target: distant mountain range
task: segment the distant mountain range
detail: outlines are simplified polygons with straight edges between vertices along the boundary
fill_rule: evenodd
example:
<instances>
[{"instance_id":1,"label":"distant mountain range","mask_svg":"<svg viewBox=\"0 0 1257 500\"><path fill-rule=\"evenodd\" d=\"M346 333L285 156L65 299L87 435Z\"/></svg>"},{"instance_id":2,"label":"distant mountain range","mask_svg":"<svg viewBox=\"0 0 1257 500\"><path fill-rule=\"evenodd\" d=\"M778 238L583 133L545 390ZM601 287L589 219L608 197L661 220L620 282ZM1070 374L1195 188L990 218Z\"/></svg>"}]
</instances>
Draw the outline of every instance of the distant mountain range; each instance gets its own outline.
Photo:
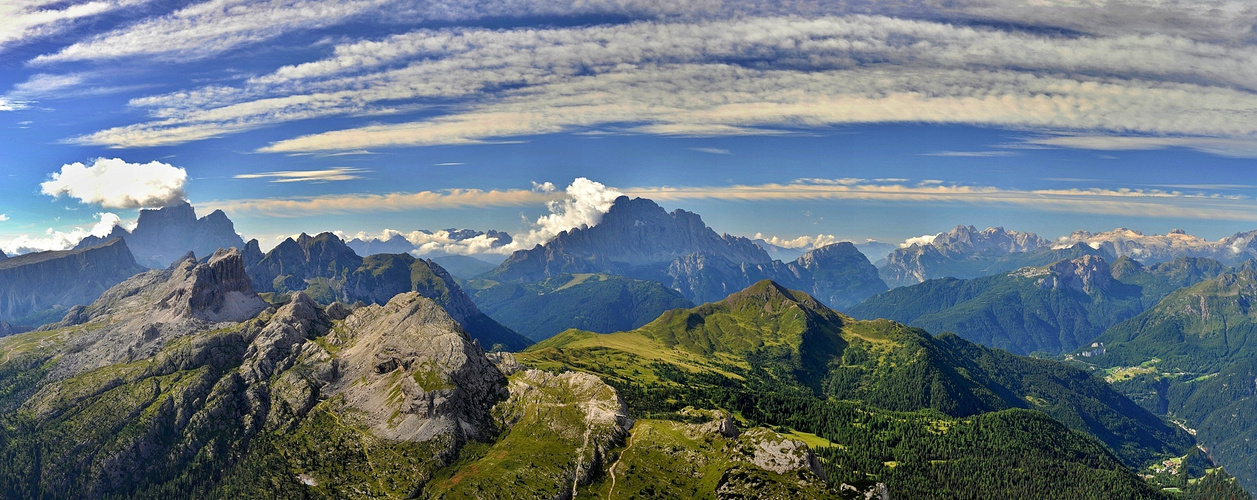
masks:
<instances>
[{"instance_id":1,"label":"distant mountain range","mask_svg":"<svg viewBox=\"0 0 1257 500\"><path fill-rule=\"evenodd\" d=\"M149 268L165 268L190 251L199 256L207 256L222 248L245 248L245 241L235 232L234 225L221 210L216 210L208 215L198 219L193 207L184 200L159 209L145 209L140 211L136 227L131 231L116 225L106 237L89 236L78 242L77 249L92 247L115 238L120 238L126 242L137 263Z\"/></svg>"},{"instance_id":2,"label":"distant mountain range","mask_svg":"<svg viewBox=\"0 0 1257 500\"><path fill-rule=\"evenodd\" d=\"M1059 239L1052 244L1057 247L1068 246L1083 243L1116 256L1129 256L1147 263L1168 261L1180 257L1201 257L1213 259L1228 265L1234 265L1257 257L1257 230L1239 233L1216 241L1209 241L1187 234L1182 229L1176 229L1164 235L1145 235L1141 232L1123 228L1110 231L1095 233L1079 231Z\"/></svg>"},{"instance_id":3,"label":"distant mountain range","mask_svg":"<svg viewBox=\"0 0 1257 500\"><path fill-rule=\"evenodd\" d=\"M565 274L615 274L635 279L657 281L696 302L717 300L762 279L774 279L808 291L834 307L845 308L872 294L887 289L868 259L849 243L839 243L810 251L789 263L771 259L765 250L747 238L718 234L706 225L697 214L679 210L669 213L649 199L619 197L598 224L561 233L545 244L515 252L502 265L484 276L497 281L533 282Z\"/></svg>"},{"instance_id":4,"label":"distant mountain range","mask_svg":"<svg viewBox=\"0 0 1257 500\"><path fill-rule=\"evenodd\" d=\"M879 274L891 287L911 285L931 279L947 277L968 279L1010 271L1026 266L1041 266L1068 257L1074 257L1087 253L1111 260L1121 257L1130 257L1145 264L1165 262L1182 257L1199 257L1212 259L1227 265L1233 265L1257 258L1257 231L1244 232L1211 242L1176 229L1165 235L1149 235L1123 228L1097 233L1079 231L1055 240L1048 240L1031 233L1021 233L996 227L979 231L975 227L959 225L947 232L938 234L929 243L918 243L893 251L879 267Z\"/></svg>"},{"instance_id":5,"label":"distant mountain range","mask_svg":"<svg viewBox=\"0 0 1257 500\"><path fill-rule=\"evenodd\" d=\"M858 318L888 318L935 332L954 332L969 340L1018 354L1060 355L1091 343L1106 329L1151 307L1173 290L1215 277L1226 270L1225 266L1210 259L1180 258L1170 262L1145 266L1128 257L1121 257L1112 266L1103 258L1092 254L1044 265L972 279L941 278L899 288L874 296L851 308L848 312Z\"/></svg>"}]
</instances>

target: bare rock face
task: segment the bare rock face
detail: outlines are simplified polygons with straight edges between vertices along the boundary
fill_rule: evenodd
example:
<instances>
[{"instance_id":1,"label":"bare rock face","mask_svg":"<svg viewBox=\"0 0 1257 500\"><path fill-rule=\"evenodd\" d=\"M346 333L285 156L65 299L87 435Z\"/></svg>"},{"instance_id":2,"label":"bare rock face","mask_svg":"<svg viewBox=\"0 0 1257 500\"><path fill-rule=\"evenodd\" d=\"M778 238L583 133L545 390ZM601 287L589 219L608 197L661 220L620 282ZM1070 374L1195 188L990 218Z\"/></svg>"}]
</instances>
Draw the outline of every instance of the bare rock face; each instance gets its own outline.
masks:
<instances>
[{"instance_id":1,"label":"bare rock face","mask_svg":"<svg viewBox=\"0 0 1257 500\"><path fill-rule=\"evenodd\" d=\"M488 410L507 395L505 378L451 316L434 302L417 293L405 293L397 296L383 306L376 305L360 308L343 321L344 334L349 340L338 362L340 377L331 392L344 394L349 404L366 414L366 424L379 436L397 440L425 441L444 436L453 436L456 440L485 437L492 428Z\"/></svg>"},{"instance_id":2,"label":"bare rock face","mask_svg":"<svg viewBox=\"0 0 1257 500\"><path fill-rule=\"evenodd\" d=\"M1112 286L1114 279L1108 263L1098 256L1087 255L1071 260L1058 262L1049 268L1050 274L1041 281L1040 286L1044 288L1067 289L1085 293L1089 295L1108 289Z\"/></svg>"},{"instance_id":3,"label":"bare rock face","mask_svg":"<svg viewBox=\"0 0 1257 500\"><path fill-rule=\"evenodd\" d=\"M178 264L182 273L171 275L175 277L184 273L183 282L177 285L157 306L162 309L168 309L171 315L170 319L193 318L211 322L239 322L249 319L267 307L254 291L246 274L241 253L234 249L216 251L206 264L196 264L194 260L185 260Z\"/></svg>"},{"instance_id":4,"label":"bare rock face","mask_svg":"<svg viewBox=\"0 0 1257 500\"><path fill-rule=\"evenodd\" d=\"M136 261L123 240L111 240L97 246L65 251L43 252L21 255L0 261L0 320L11 321L42 311L88 304L95 300L107 289L144 270ZM49 319L28 324L35 327Z\"/></svg>"}]
</instances>

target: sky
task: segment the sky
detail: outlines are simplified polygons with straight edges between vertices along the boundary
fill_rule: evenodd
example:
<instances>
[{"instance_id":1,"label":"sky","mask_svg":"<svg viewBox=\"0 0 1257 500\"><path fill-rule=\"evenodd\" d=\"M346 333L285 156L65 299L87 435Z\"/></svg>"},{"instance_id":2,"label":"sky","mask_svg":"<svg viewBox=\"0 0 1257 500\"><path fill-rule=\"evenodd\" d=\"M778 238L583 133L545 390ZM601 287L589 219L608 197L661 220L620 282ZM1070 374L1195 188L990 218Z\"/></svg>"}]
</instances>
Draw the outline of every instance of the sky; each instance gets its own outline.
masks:
<instances>
[{"instance_id":1,"label":"sky","mask_svg":"<svg viewBox=\"0 0 1257 500\"><path fill-rule=\"evenodd\" d=\"M222 208L245 238L258 238L265 249L298 232L338 231L348 236L449 228L496 229L516 235L515 243L494 253L529 247L571 227L595 223L617 195L639 196L700 214L715 230L804 247L838 240L899 242L964 224L1035 232L1046 237L1124 227L1159 235L1176 228L1212 240L1257 227L1257 5L1249 0L801 0L788 2L612 0L7 0L0 3L0 249L9 254L69 248L84 236L135 223L139 211L187 198L202 215Z\"/></svg>"}]
</instances>

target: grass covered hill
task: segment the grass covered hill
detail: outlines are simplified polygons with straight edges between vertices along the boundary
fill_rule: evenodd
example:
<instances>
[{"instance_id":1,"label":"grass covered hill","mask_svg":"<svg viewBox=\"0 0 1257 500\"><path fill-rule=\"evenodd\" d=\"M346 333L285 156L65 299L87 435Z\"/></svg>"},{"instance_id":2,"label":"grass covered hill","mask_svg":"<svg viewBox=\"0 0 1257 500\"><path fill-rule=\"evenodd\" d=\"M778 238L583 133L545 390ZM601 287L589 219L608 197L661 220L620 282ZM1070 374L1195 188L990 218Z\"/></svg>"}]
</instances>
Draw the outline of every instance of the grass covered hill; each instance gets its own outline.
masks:
<instances>
[{"instance_id":1,"label":"grass covered hill","mask_svg":"<svg viewBox=\"0 0 1257 500\"><path fill-rule=\"evenodd\" d=\"M549 369L573 368L599 374L622 390L642 411L669 412L686 405L720 406L736 412L766 411L765 421L784 424L787 415L768 408L782 404L824 413L845 404L880 412L908 412L944 421L960 421L995 412L1032 410L1031 415L1046 415L1096 442L1131 467L1191 448L1191 438L1137 405L1086 372L1056 362L1019 357L973 344L951 334L933 338L927 332L888 321L857 321L830 310L808 296L765 280L722 301L690 309L670 311L638 330L605 335L572 330L538 344L519 355L521 361ZM813 433L838 424L821 418L803 425L785 424Z\"/></svg>"}]
</instances>

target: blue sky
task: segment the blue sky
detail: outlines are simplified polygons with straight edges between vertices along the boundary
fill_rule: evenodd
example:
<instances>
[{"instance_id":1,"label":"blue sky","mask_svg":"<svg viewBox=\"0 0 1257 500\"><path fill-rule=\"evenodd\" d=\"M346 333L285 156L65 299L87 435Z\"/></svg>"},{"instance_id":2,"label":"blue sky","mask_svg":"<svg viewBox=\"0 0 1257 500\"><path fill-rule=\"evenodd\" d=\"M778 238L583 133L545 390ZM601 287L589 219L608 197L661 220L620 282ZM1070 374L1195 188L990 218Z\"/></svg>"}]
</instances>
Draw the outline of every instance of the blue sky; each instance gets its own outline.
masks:
<instances>
[{"instance_id":1,"label":"blue sky","mask_svg":"<svg viewBox=\"0 0 1257 500\"><path fill-rule=\"evenodd\" d=\"M244 235L270 247L289 234L330 230L352 234L464 227L509 231L525 246L566 228L593 221L616 193L650 197L666 207L696 211L720 232L782 238L804 246L837 239L898 241L964 224L999 226L1051 236L1126 227L1159 234L1177 227L1210 240L1257 228L1257 7L1244 0L1010 1L959 0L942 6L916 1L790 3L709 0L700 2L535 0L491 1L247 0L10 0L0 7L0 248L8 253L65 247L87 233L134 221L141 206L155 207L186 196L202 214L221 207Z\"/></svg>"}]
</instances>

